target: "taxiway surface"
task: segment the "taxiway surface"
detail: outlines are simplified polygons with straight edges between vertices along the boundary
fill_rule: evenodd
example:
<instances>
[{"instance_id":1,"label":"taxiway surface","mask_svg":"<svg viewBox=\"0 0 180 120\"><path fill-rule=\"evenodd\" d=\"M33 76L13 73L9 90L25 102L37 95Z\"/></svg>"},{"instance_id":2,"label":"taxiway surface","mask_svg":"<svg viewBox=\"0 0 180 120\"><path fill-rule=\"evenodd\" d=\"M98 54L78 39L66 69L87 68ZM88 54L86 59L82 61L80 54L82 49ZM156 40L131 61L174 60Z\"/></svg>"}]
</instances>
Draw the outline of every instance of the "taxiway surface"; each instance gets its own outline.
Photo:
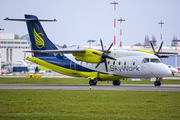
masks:
<instances>
[{"instance_id":1,"label":"taxiway surface","mask_svg":"<svg viewBox=\"0 0 180 120\"><path fill-rule=\"evenodd\" d=\"M170 84L166 85L156 86L148 84L148 85L141 84L135 85L137 84L123 84L119 86L107 85L98 85L94 86L84 85L32 85L16 84L0 84L0 89L54 89L61 90L59 89L66 90L90 90L91 87L91 90L128 90L139 91L137 90L146 91L180 91L180 85L168 85Z\"/></svg>"}]
</instances>

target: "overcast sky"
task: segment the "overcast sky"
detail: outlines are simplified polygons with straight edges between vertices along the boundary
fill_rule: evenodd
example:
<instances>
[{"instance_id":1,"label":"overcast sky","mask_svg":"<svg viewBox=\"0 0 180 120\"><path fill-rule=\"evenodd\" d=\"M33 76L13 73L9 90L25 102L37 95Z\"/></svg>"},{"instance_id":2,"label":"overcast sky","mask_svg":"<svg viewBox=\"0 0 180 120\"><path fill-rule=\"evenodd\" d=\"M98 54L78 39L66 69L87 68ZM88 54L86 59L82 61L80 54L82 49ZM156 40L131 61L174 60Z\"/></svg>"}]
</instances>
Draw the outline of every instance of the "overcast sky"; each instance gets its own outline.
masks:
<instances>
[{"instance_id":1,"label":"overcast sky","mask_svg":"<svg viewBox=\"0 0 180 120\"><path fill-rule=\"evenodd\" d=\"M54 42L61 45L66 44L69 46L72 45L88 45L86 40L97 40L95 44L99 44L100 37L103 41L104 45L109 45L113 42L114 36L114 6L109 4L115 0L113 0L0 0L0 7L1 11L0 18L0 28L6 29L0 33L16 33L20 36L24 35L28 33L27 28L25 22L4 21L3 19L6 17L13 18L24 18L24 14L31 14L35 15L40 19L57 19L57 22L43 22L42 25L48 37ZM171 44L171 41L174 35L180 40L180 0L116 0L118 4L116 8L116 18L118 19L121 17L126 20L122 25L123 32L122 39L124 46L129 46L133 45L137 43L144 43L145 35L148 35L151 40L153 34L156 37L158 46L160 43L160 35L161 31L160 26L158 23L162 20L164 24L162 29L164 45L166 46ZM120 41L120 24L121 23L117 22L116 36L118 45Z\"/></svg>"}]
</instances>

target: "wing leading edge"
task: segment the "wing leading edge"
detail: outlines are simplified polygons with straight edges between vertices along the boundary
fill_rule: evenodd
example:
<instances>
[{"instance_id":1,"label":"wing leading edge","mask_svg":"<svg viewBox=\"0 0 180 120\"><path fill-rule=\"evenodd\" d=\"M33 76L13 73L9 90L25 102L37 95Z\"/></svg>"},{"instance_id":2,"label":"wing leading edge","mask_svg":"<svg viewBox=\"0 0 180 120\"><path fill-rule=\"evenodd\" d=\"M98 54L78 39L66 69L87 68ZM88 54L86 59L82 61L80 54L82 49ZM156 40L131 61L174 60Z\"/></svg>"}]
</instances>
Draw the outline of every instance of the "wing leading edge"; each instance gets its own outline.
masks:
<instances>
[{"instance_id":1,"label":"wing leading edge","mask_svg":"<svg viewBox=\"0 0 180 120\"><path fill-rule=\"evenodd\" d=\"M87 51L85 50L35 50L31 51L23 51L26 52L39 53L63 53L67 54L78 53L84 53Z\"/></svg>"}]
</instances>

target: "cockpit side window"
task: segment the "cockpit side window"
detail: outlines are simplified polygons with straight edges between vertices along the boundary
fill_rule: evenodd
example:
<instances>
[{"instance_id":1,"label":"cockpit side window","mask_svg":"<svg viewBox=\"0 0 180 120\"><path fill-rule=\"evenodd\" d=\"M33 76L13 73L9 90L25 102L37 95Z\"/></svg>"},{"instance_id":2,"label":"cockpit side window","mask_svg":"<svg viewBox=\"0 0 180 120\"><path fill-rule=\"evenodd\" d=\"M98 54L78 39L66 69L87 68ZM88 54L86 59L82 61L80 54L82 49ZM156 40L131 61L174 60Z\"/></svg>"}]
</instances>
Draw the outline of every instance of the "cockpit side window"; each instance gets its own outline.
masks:
<instances>
[{"instance_id":1,"label":"cockpit side window","mask_svg":"<svg viewBox=\"0 0 180 120\"><path fill-rule=\"evenodd\" d=\"M155 58L151 58L150 61L156 63L161 63L161 61L160 60Z\"/></svg>"},{"instance_id":2,"label":"cockpit side window","mask_svg":"<svg viewBox=\"0 0 180 120\"><path fill-rule=\"evenodd\" d=\"M142 61L142 63L148 63L149 62L149 58L144 58Z\"/></svg>"}]
</instances>

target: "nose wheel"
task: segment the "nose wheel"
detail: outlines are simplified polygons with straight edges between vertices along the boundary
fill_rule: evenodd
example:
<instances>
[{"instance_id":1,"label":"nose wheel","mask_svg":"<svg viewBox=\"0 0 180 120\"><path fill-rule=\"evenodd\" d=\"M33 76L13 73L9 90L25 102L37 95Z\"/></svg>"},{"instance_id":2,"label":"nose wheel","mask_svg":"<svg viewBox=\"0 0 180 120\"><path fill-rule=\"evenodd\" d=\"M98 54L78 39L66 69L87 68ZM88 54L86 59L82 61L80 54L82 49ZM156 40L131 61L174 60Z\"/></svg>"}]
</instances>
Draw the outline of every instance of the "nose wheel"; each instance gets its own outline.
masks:
<instances>
[{"instance_id":1,"label":"nose wheel","mask_svg":"<svg viewBox=\"0 0 180 120\"><path fill-rule=\"evenodd\" d=\"M154 82L154 86L161 86L161 84L162 78L156 78L156 81Z\"/></svg>"},{"instance_id":2,"label":"nose wheel","mask_svg":"<svg viewBox=\"0 0 180 120\"><path fill-rule=\"evenodd\" d=\"M154 84L154 86L160 86L161 84L161 82L159 81L155 81Z\"/></svg>"}]
</instances>

